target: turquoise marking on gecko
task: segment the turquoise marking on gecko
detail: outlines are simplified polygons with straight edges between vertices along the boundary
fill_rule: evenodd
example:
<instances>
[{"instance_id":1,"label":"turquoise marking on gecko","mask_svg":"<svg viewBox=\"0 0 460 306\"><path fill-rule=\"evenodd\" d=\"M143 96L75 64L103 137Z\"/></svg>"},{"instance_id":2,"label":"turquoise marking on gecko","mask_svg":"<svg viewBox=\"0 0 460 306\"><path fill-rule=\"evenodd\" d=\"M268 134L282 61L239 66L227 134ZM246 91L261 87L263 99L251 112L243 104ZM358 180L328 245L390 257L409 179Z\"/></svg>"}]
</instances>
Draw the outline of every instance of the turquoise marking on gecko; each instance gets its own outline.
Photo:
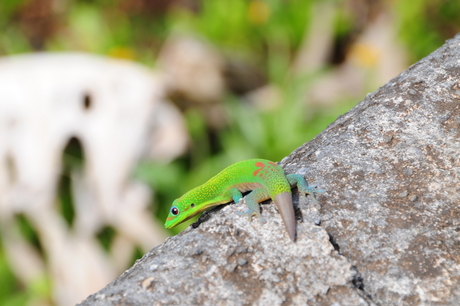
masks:
<instances>
[{"instance_id":1,"label":"turquoise marking on gecko","mask_svg":"<svg viewBox=\"0 0 460 306\"><path fill-rule=\"evenodd\" d=\"M193 189L174 201L165 223L165 228L171 228L212 207L233 201L236 203L242 200L247 203L248 209L244 214L248 216L250 221L254 214L261 219L259 203L269 199L273 199L280 213L291 240L296 241L296 222L292 200L291 188L296 186L303 197L310 194L316 202L314 194L322 191L308 185L303 176L299 174L290 174L286 175L281 167L272 161L261 159L251 159L236 163L226 168L202 185ZM242 193L252 191L243 198Z\"/></svg>"}]
</instances>

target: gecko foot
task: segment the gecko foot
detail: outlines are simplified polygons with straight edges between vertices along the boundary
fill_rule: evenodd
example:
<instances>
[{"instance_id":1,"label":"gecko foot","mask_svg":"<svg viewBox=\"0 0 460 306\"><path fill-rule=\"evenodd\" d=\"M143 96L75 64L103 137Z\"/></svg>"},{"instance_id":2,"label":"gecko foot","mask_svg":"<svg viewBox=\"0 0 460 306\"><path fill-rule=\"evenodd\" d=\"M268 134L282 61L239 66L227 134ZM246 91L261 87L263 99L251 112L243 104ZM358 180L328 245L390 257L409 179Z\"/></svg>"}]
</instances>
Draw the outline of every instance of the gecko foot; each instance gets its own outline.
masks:
<instances>
[{"instance_id":1,"label":"gecko foot","mask_svg":"<svg viewBox=\"0 0 460 306\"><path fill-rule=\"evenodd\" d=\"M247 216L250 222L253 216L257 216L259 219L259 221L263 223L266 222L265 218L261 216L259 208L259 207L258 203L256 206L252 205L248 205L249 208L244 212L237 212L235 213L239 215L243 215ZM242 199L239 200L239 203L245 203L247 204L243 197Z\"/></svg>"},{"instance_id":2,"label":"gecko foot","mask_svg":"<svg viewBox=\"0 0 460 306\"><path fill-rule=\"evenodd\" d=\"M264 223L266 222L265 218L261 216L260 212L256 212L251 210L252 209L249 209L244 212L236 212L236 214L240 215L244 215L248 216L248 219L250 222L253 216L258 216L260 222Z\"/></svg>"},{"instance_id":3,"label":"gecko foot","mask_svg":"<svg viewBox=\"0 0 460 306\"><path fill-rule=\"evenodd\" d=\"M311 195L312 200L316 206L316 204L318 204L315 194L317 194L325 192L325 190L321 190L317 189L317 186L313 185L309 186L308 186L301 188L299 188L301 193L301 199L300 199L305 205L307 202L307 198L306 194Z\"/></svg>"}]
</instances>

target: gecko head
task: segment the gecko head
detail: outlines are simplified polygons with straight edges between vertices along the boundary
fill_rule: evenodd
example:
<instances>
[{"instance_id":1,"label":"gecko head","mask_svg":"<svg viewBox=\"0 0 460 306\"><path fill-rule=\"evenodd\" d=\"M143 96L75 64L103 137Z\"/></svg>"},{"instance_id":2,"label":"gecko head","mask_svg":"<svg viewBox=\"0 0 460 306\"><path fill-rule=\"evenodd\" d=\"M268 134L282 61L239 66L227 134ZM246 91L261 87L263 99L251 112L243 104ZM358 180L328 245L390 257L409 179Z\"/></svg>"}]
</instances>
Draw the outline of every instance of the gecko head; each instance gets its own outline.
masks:
<instances>
[{"instance_id":1,"label":"gecko head","mask_svg":"<svg viewBox=\"0 0 460 306\"><path fill-rule=\"evenodd\" d=\"M175 200L172 205L165 223L165 228L169 229L191 218L197 214L196 210L196 206L194 202L186 197L183 196Z\"/></svg>"}]
</instances>

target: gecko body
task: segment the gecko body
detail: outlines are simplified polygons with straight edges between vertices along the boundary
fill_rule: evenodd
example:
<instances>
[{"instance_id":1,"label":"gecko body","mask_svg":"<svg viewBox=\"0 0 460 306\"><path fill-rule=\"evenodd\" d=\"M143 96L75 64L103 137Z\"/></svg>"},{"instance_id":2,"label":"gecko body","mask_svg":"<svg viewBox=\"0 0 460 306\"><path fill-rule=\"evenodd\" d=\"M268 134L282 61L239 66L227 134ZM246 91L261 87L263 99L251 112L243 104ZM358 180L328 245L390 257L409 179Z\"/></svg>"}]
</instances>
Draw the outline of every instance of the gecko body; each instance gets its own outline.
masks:
<instances>
[{"instance_id":1,"label":"gecko body","mask_svg":"<svg viewBox=\"0 0 460 306\"><path fill-rule=\"evenodd\" d=\"M291 240L296 241L296 222L292 200L291 187L297 186L302 195L309 194L314 197L314 193L323 192L308 185L303 176L298 174L290 174L286 175L281 167L272 161L261 159L250 159L233 164L223 170L205 183L191 190L180 197L173 202L165 224L165 228L171 228L212 207L233 201L237 203L243 199L243 193L250 191L244 198L244 202L248 205L248 209L244 214L248 216L249 220L255 215L260 217L259 203L271 198L276 204Z\"/></svg>"}]
</instances>

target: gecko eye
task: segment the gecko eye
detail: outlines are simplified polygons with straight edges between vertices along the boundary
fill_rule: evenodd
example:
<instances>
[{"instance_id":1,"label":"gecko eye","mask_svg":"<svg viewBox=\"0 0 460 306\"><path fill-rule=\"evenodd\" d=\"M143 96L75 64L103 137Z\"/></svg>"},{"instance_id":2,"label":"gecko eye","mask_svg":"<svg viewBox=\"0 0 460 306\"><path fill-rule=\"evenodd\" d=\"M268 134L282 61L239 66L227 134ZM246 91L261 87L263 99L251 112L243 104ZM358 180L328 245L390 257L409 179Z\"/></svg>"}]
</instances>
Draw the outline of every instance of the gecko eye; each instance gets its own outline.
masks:
<instances>
[{"instance_id":1,"label":"gecko eye","mask_svg":"<svg viewBox=\"0 0 460 306\"><path fill-rule=\"evenodd\" d=\"M191 205L191 208L194 208L195 206L195 204L193 202Z\"/></svg>"},{"instance_id":2,"label":"gecko eye","mask_svg":"<svg viewBox=\"0 0 460 306\"><path fill-rule=\"evenodd\" d=\"M176 216L177 214L178 216L179 210L176 206L175 206L174 205L171 209L171 213Z\"/></svg>"}]
</instances>

